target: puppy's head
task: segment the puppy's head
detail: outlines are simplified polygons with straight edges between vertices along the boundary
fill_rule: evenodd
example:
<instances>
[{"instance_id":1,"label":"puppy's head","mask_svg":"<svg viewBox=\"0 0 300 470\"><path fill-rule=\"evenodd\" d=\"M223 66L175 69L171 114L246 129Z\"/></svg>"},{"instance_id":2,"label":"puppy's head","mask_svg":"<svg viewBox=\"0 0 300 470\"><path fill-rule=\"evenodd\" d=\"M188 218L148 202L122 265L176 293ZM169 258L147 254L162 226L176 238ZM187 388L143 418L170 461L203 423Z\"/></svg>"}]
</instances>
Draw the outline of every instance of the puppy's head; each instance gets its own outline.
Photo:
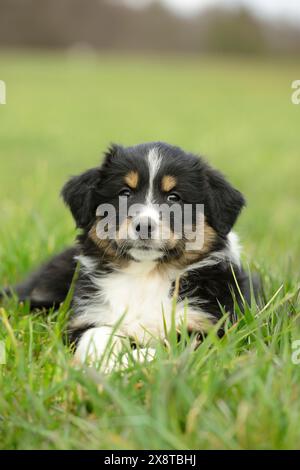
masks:
<instances>
[{"instance_id":1,"label":"puppy's head","mask_svg":"<svg viewBox=\"0 0 300 470\"><path fill-rule=\"evenodd\" d=\"M127 148L113 145L106 154L104 162L101 167L92 169L77 177L72 178L64 187L62 193L64 200L70 208L78 227L82 229L85 237L92 241L101 254L112 258L119 258L138 261L150 260L162 263L175 262L181 265L190 264L199 260L225 243L228 235L245 203L242 194L231 186L220 173L214 170L201 159L176 147L161 143L150 143Z\"/></svg>"}]
</instances>

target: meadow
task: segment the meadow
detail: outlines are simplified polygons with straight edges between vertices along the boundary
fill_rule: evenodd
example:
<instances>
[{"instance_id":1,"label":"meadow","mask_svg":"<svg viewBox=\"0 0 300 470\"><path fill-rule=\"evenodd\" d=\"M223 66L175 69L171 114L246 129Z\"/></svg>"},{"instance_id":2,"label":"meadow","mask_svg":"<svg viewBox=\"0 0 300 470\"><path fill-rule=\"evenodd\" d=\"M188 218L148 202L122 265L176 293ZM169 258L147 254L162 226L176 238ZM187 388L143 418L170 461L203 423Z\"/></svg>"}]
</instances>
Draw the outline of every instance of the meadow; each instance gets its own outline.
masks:
<instances>
[{"instance_id":1,"label":"meadow","mask_svg":"<svg viewBox=\"0 0 300 470\"><path fill-rule=\"evenodd\" d=\"M294 341L300 340L299 303L300 217L299 211L300 187L300 107L291 103L291 82L300 78L300 69L295 60L176 57L171 58L37 53L0 53L0 77L7 85L7 104L0 107L0 285L13 284L53 254L72 243L76 234L72 219L58 195L66 178L99 163L107 146L112 142L126 145L155 140L167 141L204 156L246 195L248 205L235 228L242 239L244 263L259 272L263 280L267 304L264 308L249 307L236 325L229 325L227 335L220 341L211 333L196 352L191 352L188 346L172 344L169 351L159 346L156 360L145 365L131 364L128 370L105 377L95 376L91 371L74 367L70 350L62 344L63 330L69 311L68 301L58 312L29 314L28 305L19 305L16 299L5 301L0 310L0 339L6 343L6 364L0 366L0 449L9 449L295 449L300 447L300 366L292 358Z\"/></svg>"}]
</instances>

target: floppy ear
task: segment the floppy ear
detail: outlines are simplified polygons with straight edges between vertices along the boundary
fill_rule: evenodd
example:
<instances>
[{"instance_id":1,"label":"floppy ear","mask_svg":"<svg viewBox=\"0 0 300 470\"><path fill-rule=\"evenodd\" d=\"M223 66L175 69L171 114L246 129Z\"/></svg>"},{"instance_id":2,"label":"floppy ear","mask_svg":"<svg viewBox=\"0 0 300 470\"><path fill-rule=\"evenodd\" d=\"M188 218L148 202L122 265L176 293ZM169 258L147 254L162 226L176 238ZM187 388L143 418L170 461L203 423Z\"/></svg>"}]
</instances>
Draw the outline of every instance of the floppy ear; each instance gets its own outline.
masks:
<instances>
[{"instance_id":1,"label":"floppy ear","mask_svg":"<svg viewBox=\"0 0 300 470\"><path fill-rule=\"evenodd\" d=\"M83 228L89 225L95 216L97 207L96 195L97 197L97 188L100 182L101 174L100 168L94 168L78 176L71 178L64 186L61 193L64 201L70 209L75 220L78 228Z\"/></svg>"},{"instance_id":2,"label":"floppy ear","mask_svg":"<svg viewBox=\"0 0 300 470\"><path fill-rule=\"evenodd\" d=\"M111 163L113 159L117 158L124 150L124 149L121 145L113 143L112 143L104 154L104 157L103 166L107 165Z\"/></svg>"},{"instance_id":3,"label":"floppy ear","mask_svg":"<svg viewBox=\"0 0 300 470\"><path fill-rule=\"evenodd\" d=\"M208 197L207 201L208 207L208 221L215 230L223 236L225 236L230 232L246 202L243 195L229 184L221 173L209 167L208 167L206 173L208 185Z\"/></svg>"}]
</instances>

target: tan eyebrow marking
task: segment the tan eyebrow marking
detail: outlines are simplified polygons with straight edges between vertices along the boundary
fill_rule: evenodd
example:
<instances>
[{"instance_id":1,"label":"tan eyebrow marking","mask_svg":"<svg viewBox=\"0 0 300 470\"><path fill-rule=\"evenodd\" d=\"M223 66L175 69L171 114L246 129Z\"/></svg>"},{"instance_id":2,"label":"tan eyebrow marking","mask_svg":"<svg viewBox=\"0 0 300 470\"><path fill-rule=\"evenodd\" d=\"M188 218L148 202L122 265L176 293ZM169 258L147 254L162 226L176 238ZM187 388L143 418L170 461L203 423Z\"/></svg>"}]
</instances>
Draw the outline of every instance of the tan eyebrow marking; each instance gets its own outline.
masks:
<instances>
[{"instance_id":1,"label":"tan eyebrow marking","mask_svg":"<svg viewBox=\"0 0 300 470\"><path fill-rule=\"evenodd\" d=\"M170 191L176 186L177 182L176 178L173 176L167 175L162 178L162 189L164 192L168 192Z\"/></svg>"},{"instance_id":2,"label":"tan eyebrow marking","mask_svg":"<svg viewBox=\"0 0 300 470\"><path fill-rule=\"evenodd\" d=\"M138 185L139 179L139 175L137 171L130 171L125 177L125 183L132 189L136 189Z\"/></svg>"}]
</instances>

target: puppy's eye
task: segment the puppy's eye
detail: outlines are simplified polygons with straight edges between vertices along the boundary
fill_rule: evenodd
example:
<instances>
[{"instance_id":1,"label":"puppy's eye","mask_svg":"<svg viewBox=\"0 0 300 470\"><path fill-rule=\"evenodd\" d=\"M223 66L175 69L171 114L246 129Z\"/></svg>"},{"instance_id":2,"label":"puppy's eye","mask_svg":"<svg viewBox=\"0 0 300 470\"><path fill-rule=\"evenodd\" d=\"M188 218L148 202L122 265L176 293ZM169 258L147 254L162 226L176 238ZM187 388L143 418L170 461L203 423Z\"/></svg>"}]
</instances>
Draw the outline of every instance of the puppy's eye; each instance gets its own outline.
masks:
<instances>
[{"instance_id":1,"label":"puppy's eye","mask_svg":"<svg viewBox=\"0 0 300 470\"><path fill-rule=\"evenodd\" d=\"M170 193L167 198L168 202L173 202L171 203L178 202L181 200L180 196L176 193Z\"/></svg>"},{"instance_id":2,"label":"puppy's eye","mask_svg":"<svg viewBox=\"0 0 300 470\"><path fill-rule=\"evenodd\" d=\"M119 196L122 197L130 198L128 197L130 197L132 193L130 189L126 188L127 189L124 189L119 192Z\"/></svg>"}]
</instances>

